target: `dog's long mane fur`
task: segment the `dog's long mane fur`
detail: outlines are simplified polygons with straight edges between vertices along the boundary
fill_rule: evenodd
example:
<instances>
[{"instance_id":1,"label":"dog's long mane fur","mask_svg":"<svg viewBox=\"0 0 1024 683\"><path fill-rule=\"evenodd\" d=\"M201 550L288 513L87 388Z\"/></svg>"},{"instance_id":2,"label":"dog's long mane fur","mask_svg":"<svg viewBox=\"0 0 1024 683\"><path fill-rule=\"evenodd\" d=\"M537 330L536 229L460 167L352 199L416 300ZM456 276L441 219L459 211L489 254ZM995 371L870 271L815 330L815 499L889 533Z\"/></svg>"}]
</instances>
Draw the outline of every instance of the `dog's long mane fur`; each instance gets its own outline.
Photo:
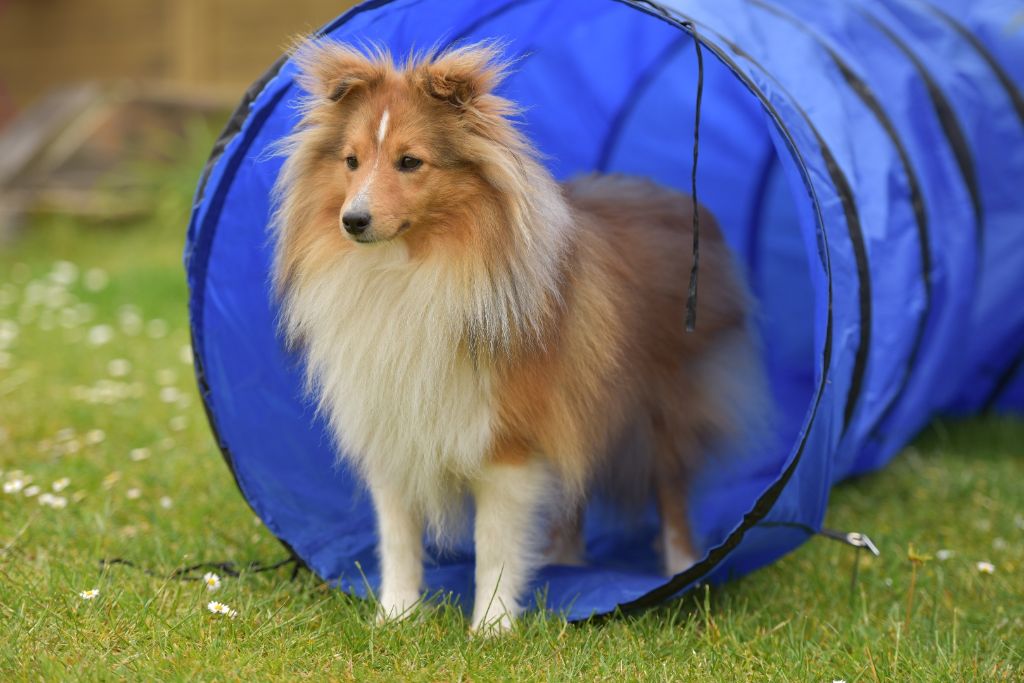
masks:
<instances>
[{"instance_id":1,"label":"dog's long mane fur","mask_svg":"<svg viewBox=\"0 0 1024 683\"><path fill-rule=\"evenodd\" d=\"M451 309L462 329L463 341L475 352L513 352L518 345L538 342L561 302L559 281L564 275L564 261L573 223L561 190L542 166L535 149L509 120L520 114L516 105L490 91L505 78L509 65L500 60L497 46L478 44L444 51L431 51L410 57L402 70L418 74L423 91L436 94L436 82L430 80L430 67L440 63L453 72L477 74L483 94L477 95L461 119L467 133L461 155L477 167L494 190L488 199L499 204L499 211L478 214L480 207L467 207L465 214L451 219L475 221L476 237L462 259L442 258L449 292L457 297ZM331 149L329 118L337 116L338 103L322 95L323 69L366 58L352 48L338 43L313 41L302 44L294 56L302 75L299 82L311 93L298 104L302 117L294 132L282 141L277 152L287 157L274 192L278 206L272 221L276 243L273 287L279 296L288 291L307 262L317 257L303 249L296 232L322 214L322 194L292 190L315 174L325 149ZM367 83L383 82L398 72L386 50L376 50L372 57L375 71ZM288 328L288 339L295 341L298 330Z\"/></svg>"},{"instance_id":2,"label":"dog's long mane fur","mask_svg":"<svg viewBox=\"0 0 1024 683\"><path fill-rule=\"evenodd\" d=\"M402 68L419 94L449 99L449 106L462 108L451 140L461 163L469 163L486 182L487 192L471 205L455 207L446 219L458 237L458 248L409 257L409 247L399 243L378 244L359 253L340 240L336 206L324 203L330 196L322 166L336 150L338 133L348 116L337 92L401 79L388 54L379 51L370 61L351 48L333 42L305 42L296 54L301 84L310 94L299 103L302 121L278 149L287 157L275 188L273 287L281 301L281 327L290 346L305 350L307 389L318 397L320 411L329 419L342 449L367 476L397 481L405 496L422 510L440 540L460 528L462 501L450 491L461 487L455 479L474 476L496 428L491 376L496 362L542 344L562 308L561 287L575 227L561 189L541 165L533 147L507 119L518 114L515 105L491 92L507 72L494 47L479 45L415 56ZM405 393L423 414L413 415L381 401L361 413L342 406L344 389L354 386L374 395L386 390ZM357 378L351 367L371 368L367 353L390 357L389 365ZM350 342L353 327L360 327L373 352ZM387 306L386 320L364 309ZM420 450L422 457L399 456L410 449ZM378 413L394 410L394 420Z\"/></svg>"}]
</instances>

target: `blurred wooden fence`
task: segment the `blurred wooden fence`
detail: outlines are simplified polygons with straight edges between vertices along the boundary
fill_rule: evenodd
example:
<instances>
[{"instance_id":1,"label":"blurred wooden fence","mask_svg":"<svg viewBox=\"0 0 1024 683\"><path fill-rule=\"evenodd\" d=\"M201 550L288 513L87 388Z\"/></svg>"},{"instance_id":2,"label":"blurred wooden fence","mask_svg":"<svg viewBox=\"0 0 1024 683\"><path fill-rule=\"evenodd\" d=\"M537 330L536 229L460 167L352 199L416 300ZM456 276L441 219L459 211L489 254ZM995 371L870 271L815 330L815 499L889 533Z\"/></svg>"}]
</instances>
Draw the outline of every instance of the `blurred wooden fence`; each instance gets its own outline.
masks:
<instances>
[{"instance_id":1,"label":"blurred wooden fence","mask_svg":"<svg viewBox=\"0 0 1024 683\"><path fill-rule=\"evenodd\" d=\"M0 88L21 108L54 87L81 81L110 82L137 79L182 85L235 97L274 61L293 36L312 31L356 3L352 0L0 0Z\"/></svg>"}]
</instances>

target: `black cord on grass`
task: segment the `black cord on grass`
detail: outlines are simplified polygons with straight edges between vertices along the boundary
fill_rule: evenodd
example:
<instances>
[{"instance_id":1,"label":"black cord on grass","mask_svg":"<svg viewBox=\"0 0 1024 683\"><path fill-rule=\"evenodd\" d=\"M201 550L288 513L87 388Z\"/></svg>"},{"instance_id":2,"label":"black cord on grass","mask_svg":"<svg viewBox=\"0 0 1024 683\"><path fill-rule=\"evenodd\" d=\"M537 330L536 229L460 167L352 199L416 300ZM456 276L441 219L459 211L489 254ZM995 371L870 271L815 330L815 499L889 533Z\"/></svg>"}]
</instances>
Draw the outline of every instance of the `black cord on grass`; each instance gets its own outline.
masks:
<instances>
[{"instance_id":1,"label":"black cord on grass","mask_svg":"<svg viewBox=\"0 0 1024 683\"><path fill-rule=\"evenodd\" d=\"M699 209L697 187L697 169L699 142L699 131L703 86L703 58L700 40L696 26L692 21L684 23L691 32L694 40L698 69L693 139L693 155L691 175L691 191L693 203L693 231L692 264L690 273L686 315L686 332L693 332L696 324L697 294L699 258Z\"/></svg>"},{"instance_id":2,"label":"black cord on grass","mask_svg":"<svg viewBox=\"0 0 1024 683\"><path fill-rule=\"evenodd\" d=\"M240 567L231 561L221 562L204 562L176 569L168 575L163 574L123 558L107 558L99 560L99 567L101 572L107 568L116 565L120 565L132 568L154 577L182 581L202 581L203 577L196 572L217 570L227 576L236 578L245 573L258 573L274 570L290 564L294 565L291 576L291 581L296 578L303 565L296 556L292 556L273 564L267 565L254 561Z\"/></svg>"}]
</instances>

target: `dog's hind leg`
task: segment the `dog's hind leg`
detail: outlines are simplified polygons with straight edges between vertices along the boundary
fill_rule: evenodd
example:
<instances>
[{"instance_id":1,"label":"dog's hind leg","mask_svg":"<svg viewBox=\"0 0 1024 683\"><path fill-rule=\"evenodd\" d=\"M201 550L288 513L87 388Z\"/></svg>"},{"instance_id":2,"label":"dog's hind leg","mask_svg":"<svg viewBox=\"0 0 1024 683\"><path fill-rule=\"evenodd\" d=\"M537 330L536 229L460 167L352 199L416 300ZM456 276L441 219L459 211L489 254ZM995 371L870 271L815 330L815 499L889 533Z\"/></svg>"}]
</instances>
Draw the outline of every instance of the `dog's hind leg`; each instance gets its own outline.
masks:
<instances>
[{"instance_id":1,"label":"dog's hind leg","mask_svg":"<svg viewBox=\"0 0 1024 683\"><path fill-rule=\"evenodd\" d=\"M552 522L548 544L544 552L544 559L546 564L578 566L585 564L585 544L583 536L583 524L584 506L581 501L568 510L555 515Z\"/></svg>"},{"instance_id":2,"label":"dog's hind leg","mask_svg":"<svg viewBox=\"0 0 1024 683\"><path fill-rule=\"evenodd\" d=\"M688 516L687 503L690 473L688 465L697 455L698 442L661 410L655 409L651 414L653 455L652 484L661 521L661 534L660 541L664 573L669 576L681 573L697 560Z\"/></svg>"}]
</instances>

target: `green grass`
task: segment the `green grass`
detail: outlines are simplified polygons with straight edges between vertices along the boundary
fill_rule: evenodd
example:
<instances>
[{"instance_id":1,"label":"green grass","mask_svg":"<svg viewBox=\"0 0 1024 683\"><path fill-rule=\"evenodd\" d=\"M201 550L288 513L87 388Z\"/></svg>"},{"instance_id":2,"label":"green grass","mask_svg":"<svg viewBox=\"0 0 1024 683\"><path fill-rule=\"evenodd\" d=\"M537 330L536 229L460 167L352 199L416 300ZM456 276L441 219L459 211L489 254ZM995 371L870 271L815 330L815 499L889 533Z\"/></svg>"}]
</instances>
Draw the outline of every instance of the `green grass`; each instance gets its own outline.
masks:
<instances>
[{"instance_id":1,"label":"green grass","mask_svg":"<svg viewBox=\"0 0 1024 683\"><path fill-rule=\"evenodd\" d=\"M285 553L243 502L212 441L182 349L188 344L186 294L180 258L188 199L200 162L198 157L155 175L153 216L134 225L95 225L57 217L38 219L16 243L0 250L0 320L16 322L17 335L0 355L0 480L29 477L46 492L58 478L70 478L65 509L53 509L22 493L0 494L0 680L220 679L413 680L794 680L799 681L1024 680L1024 422L993 419L935 425L883 472L842 485L833 494L827 525L869 533L883 553L879 559L862 558L856 589L850 589L855 550L826 539L814 539L783 560L744 579L648 611L595 624L569 625L553 617L530 615L514 633L499 639L468 639L462 614L445 606L398 626L372 626L372 606L331 590L305 572L292 581L288 569L225 580L214 595L198 584L155 578L123 566L98 571L99 558L128 557L163 572L200 560L273 561ZM51 279L57 260L75 263L79 277L65 288ZM235 620L210 614L204 606L213 596L240 612ZM110 282L97 292L82 286L89 270L102 268ZM113 339L98 346L88 341L98 325L110 325ZM116 358L130 361L128 376L111 378L108 365ZM131 335L133 310L145 321L140 332ZM980 573L976 561L994 562L995 574ZM98 587L99 598L86 602L77 594ZM184 398L161 393L161 383L177 388ZM933 558L939 548L955 551L944 561ZM130 457L139 448L150 449L147 460ZM25 306L32 290L44 303Z\"/></svg>"}]
</instances>

